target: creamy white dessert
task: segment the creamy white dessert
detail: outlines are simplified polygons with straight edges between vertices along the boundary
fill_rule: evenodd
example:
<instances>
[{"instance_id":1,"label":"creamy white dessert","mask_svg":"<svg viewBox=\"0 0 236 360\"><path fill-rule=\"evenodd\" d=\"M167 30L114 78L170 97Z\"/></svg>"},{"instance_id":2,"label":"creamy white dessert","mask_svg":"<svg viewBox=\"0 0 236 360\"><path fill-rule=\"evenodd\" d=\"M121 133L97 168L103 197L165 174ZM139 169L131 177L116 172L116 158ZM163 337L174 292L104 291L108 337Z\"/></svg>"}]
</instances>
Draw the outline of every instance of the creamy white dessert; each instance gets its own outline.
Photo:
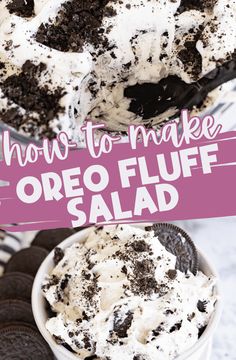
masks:
<instances>
[{"instance_id":1,"label":"creamy white dessert","mask_svg":"<svg viewBox=\"0 0 236 360\"><path fill-rule=\"evenodd\" d=\"M219 92L224 90L219 85L235 77L236 21L236 0L111 0L89 0L85 1L69 0L1 0L0 5L0 118L20 132L38 138L44 136L53 137L61 130L66 131L70 137L77 139L81 137L80 126L86 118L105 123L107 130L126 131L129 124L142 124L148 127L154 127L175 114L184 107L202 106L215 99ZM27 60L31 62L31 71L28 66L23 67ZM214 95L207 96L215 88ZM223 66L222 73L217 70ZM233 60L233 65L226 65Z\"/></svg>"},{"instance_id":2,"label":"creamy white dessert","mask_svg":"<svg viewBox=\"0 0 236 360\"><path fill-rule=\"evenodd\" d=\"M76 353L79 359L90 359L114 360L118 359L135 360L172 360L196 343L207 325L214 310L215 303L217 299L214 291L215 279L207 277L199 270L195 276L189 270L186 274L176 269L176 257L166 250L152 231L143 230L126 225L100 227L92 228L83 243L76 243L65 250L64 254L59 251L62 258L45 281L43 285L43 292L54 314L47 321L46 328L57 341Z\"/></svg>"}]
</instances>

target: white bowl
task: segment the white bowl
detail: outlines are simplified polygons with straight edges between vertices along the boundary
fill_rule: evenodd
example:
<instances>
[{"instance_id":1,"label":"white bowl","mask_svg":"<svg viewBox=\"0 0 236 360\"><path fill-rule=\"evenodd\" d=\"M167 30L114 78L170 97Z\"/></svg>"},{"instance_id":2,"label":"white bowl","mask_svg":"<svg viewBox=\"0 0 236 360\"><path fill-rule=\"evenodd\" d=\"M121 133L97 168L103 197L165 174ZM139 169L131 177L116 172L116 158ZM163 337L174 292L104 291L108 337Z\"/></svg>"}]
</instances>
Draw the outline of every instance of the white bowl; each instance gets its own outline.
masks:
<instances>
[{"instance_id":1,"label":"white bowl","mask_svg":"<svg viewBox=\"0 0 236 360\"><path fill-rule=\"evenodd\" d=\"M78 356L77 356L62 346L57 344L47 330L45 325L48 318L48 314L46 308L46 301L42 293L41 288L45 276L51 272L55 265L53 261L54 251L52 251L44 261L38 271L33 285L32 296L32 305L34 317L39 330L51 348L57 360L79 360ZM210 358L211 346L212 338L220 318L221 312L221 294L219 284L219 280L214 288L219 298L216 304L215 310L207 327L203 334L195 345L181 355L175 360L206 360ZM83 242L91 228L87 228L73 235L61 243L60 248L65 249L76 242ZM217 275L215 270L206 257L199 250L199 268L204 274L208 276L212 275L217 278Z\"/></svg>"}]
</instances>

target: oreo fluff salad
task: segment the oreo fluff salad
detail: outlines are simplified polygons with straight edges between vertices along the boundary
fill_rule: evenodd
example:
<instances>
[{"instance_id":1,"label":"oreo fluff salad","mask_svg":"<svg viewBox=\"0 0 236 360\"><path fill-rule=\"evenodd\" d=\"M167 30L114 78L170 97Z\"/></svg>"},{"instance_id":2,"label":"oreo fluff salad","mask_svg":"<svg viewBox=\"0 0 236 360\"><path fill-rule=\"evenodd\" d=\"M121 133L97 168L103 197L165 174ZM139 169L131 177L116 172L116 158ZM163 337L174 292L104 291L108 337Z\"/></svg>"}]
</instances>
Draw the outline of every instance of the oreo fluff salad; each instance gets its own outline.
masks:
<instances>
[{"instance_id":1,"label":"oreo fluff salad","mask_svg":"<svg viewBox=\"0 0 236 360\"><path fill-rule=\"evenodd\" d=\"M214 310L216 299L214 292L215 279L205 276L200 270L194 275L189 271L184 273L176 269L176 257L166 250L164 246L160 243L153 230L145 230L126 225L118 226L106 226L99 228L91 228L83 244L77 243L66 249L64 253L58 248L55 253L56 266L44 282L42 289L53 313L46 323L46 327L56 341L77 354L80 359L90 359L115 360L119 359L134 360L169 360L174 359L195 344L207 325Z\"/></svg>"},{"instance_id":2,"label":"oreo fluff salad","mask_svg":"<svg viewBox=\"0 0 236 360\"><path fill-rule=\"evenodd\" d=\"M218 93L224 91L221 85L236 77L236 4L235 0L90 0L83 1L24 0L1 0L0 5L0 119L24 134L38 138L45 136L52 138L61 130L66 131L72 139L78 140L81 136L80 126L86 119L105 124L107 130L126 132L129 124L141 124L147 127L157 127L167 119L177 115L182 108L202 108L214 101Z\"/></svg>"}]
</instances>

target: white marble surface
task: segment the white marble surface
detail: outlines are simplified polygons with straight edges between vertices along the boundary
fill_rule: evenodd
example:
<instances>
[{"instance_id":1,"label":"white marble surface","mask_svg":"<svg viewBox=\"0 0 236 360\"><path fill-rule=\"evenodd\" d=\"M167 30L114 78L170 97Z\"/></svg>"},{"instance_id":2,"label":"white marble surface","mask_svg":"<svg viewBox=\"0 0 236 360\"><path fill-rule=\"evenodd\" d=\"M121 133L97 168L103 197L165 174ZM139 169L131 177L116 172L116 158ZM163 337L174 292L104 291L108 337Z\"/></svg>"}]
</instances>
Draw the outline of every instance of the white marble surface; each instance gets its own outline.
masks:
<instances>
[{"instance_id":1,"label":"white marble surface","mask_svg":"<svg viewBox=\"0 0 236 360\"><path fill-rule=\"evenodd\" d=\"M207 219L199 220L179 221L174 223L187 231L190 235L196 244L207 256L212 262L219 274L223 296L223 314L218 328L214 337L213 346L213 350L211 360L236 360L236 272L236 217L228 217L227 218Z\"/></svg>"}]
</instances>

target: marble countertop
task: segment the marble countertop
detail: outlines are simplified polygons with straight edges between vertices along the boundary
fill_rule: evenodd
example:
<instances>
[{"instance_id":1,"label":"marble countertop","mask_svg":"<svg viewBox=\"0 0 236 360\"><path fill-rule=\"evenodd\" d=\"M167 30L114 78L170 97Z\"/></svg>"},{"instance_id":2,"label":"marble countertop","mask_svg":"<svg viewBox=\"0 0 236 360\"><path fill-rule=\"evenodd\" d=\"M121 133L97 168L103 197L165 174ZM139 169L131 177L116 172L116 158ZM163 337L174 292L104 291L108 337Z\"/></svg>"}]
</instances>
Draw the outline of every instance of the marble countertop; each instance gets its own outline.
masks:
<instances>
[{"instance_id":1,"label":"marble countertop","mask_svg":"<svg viewBox=\"0 0 236 360\"><path fill-rule=\"evenodd\" d=\"M196 244L206 255L209 258L219 274L223 296L223 312L220 323L214 337L213 346L213 352L210 360L232 360L236 359L236 342L235 338L236 328L236 258L236 217L226 217L228 218L206 219L199 220L179 221L174 223L187 231Z\"/></svg>"}]
</instances>

